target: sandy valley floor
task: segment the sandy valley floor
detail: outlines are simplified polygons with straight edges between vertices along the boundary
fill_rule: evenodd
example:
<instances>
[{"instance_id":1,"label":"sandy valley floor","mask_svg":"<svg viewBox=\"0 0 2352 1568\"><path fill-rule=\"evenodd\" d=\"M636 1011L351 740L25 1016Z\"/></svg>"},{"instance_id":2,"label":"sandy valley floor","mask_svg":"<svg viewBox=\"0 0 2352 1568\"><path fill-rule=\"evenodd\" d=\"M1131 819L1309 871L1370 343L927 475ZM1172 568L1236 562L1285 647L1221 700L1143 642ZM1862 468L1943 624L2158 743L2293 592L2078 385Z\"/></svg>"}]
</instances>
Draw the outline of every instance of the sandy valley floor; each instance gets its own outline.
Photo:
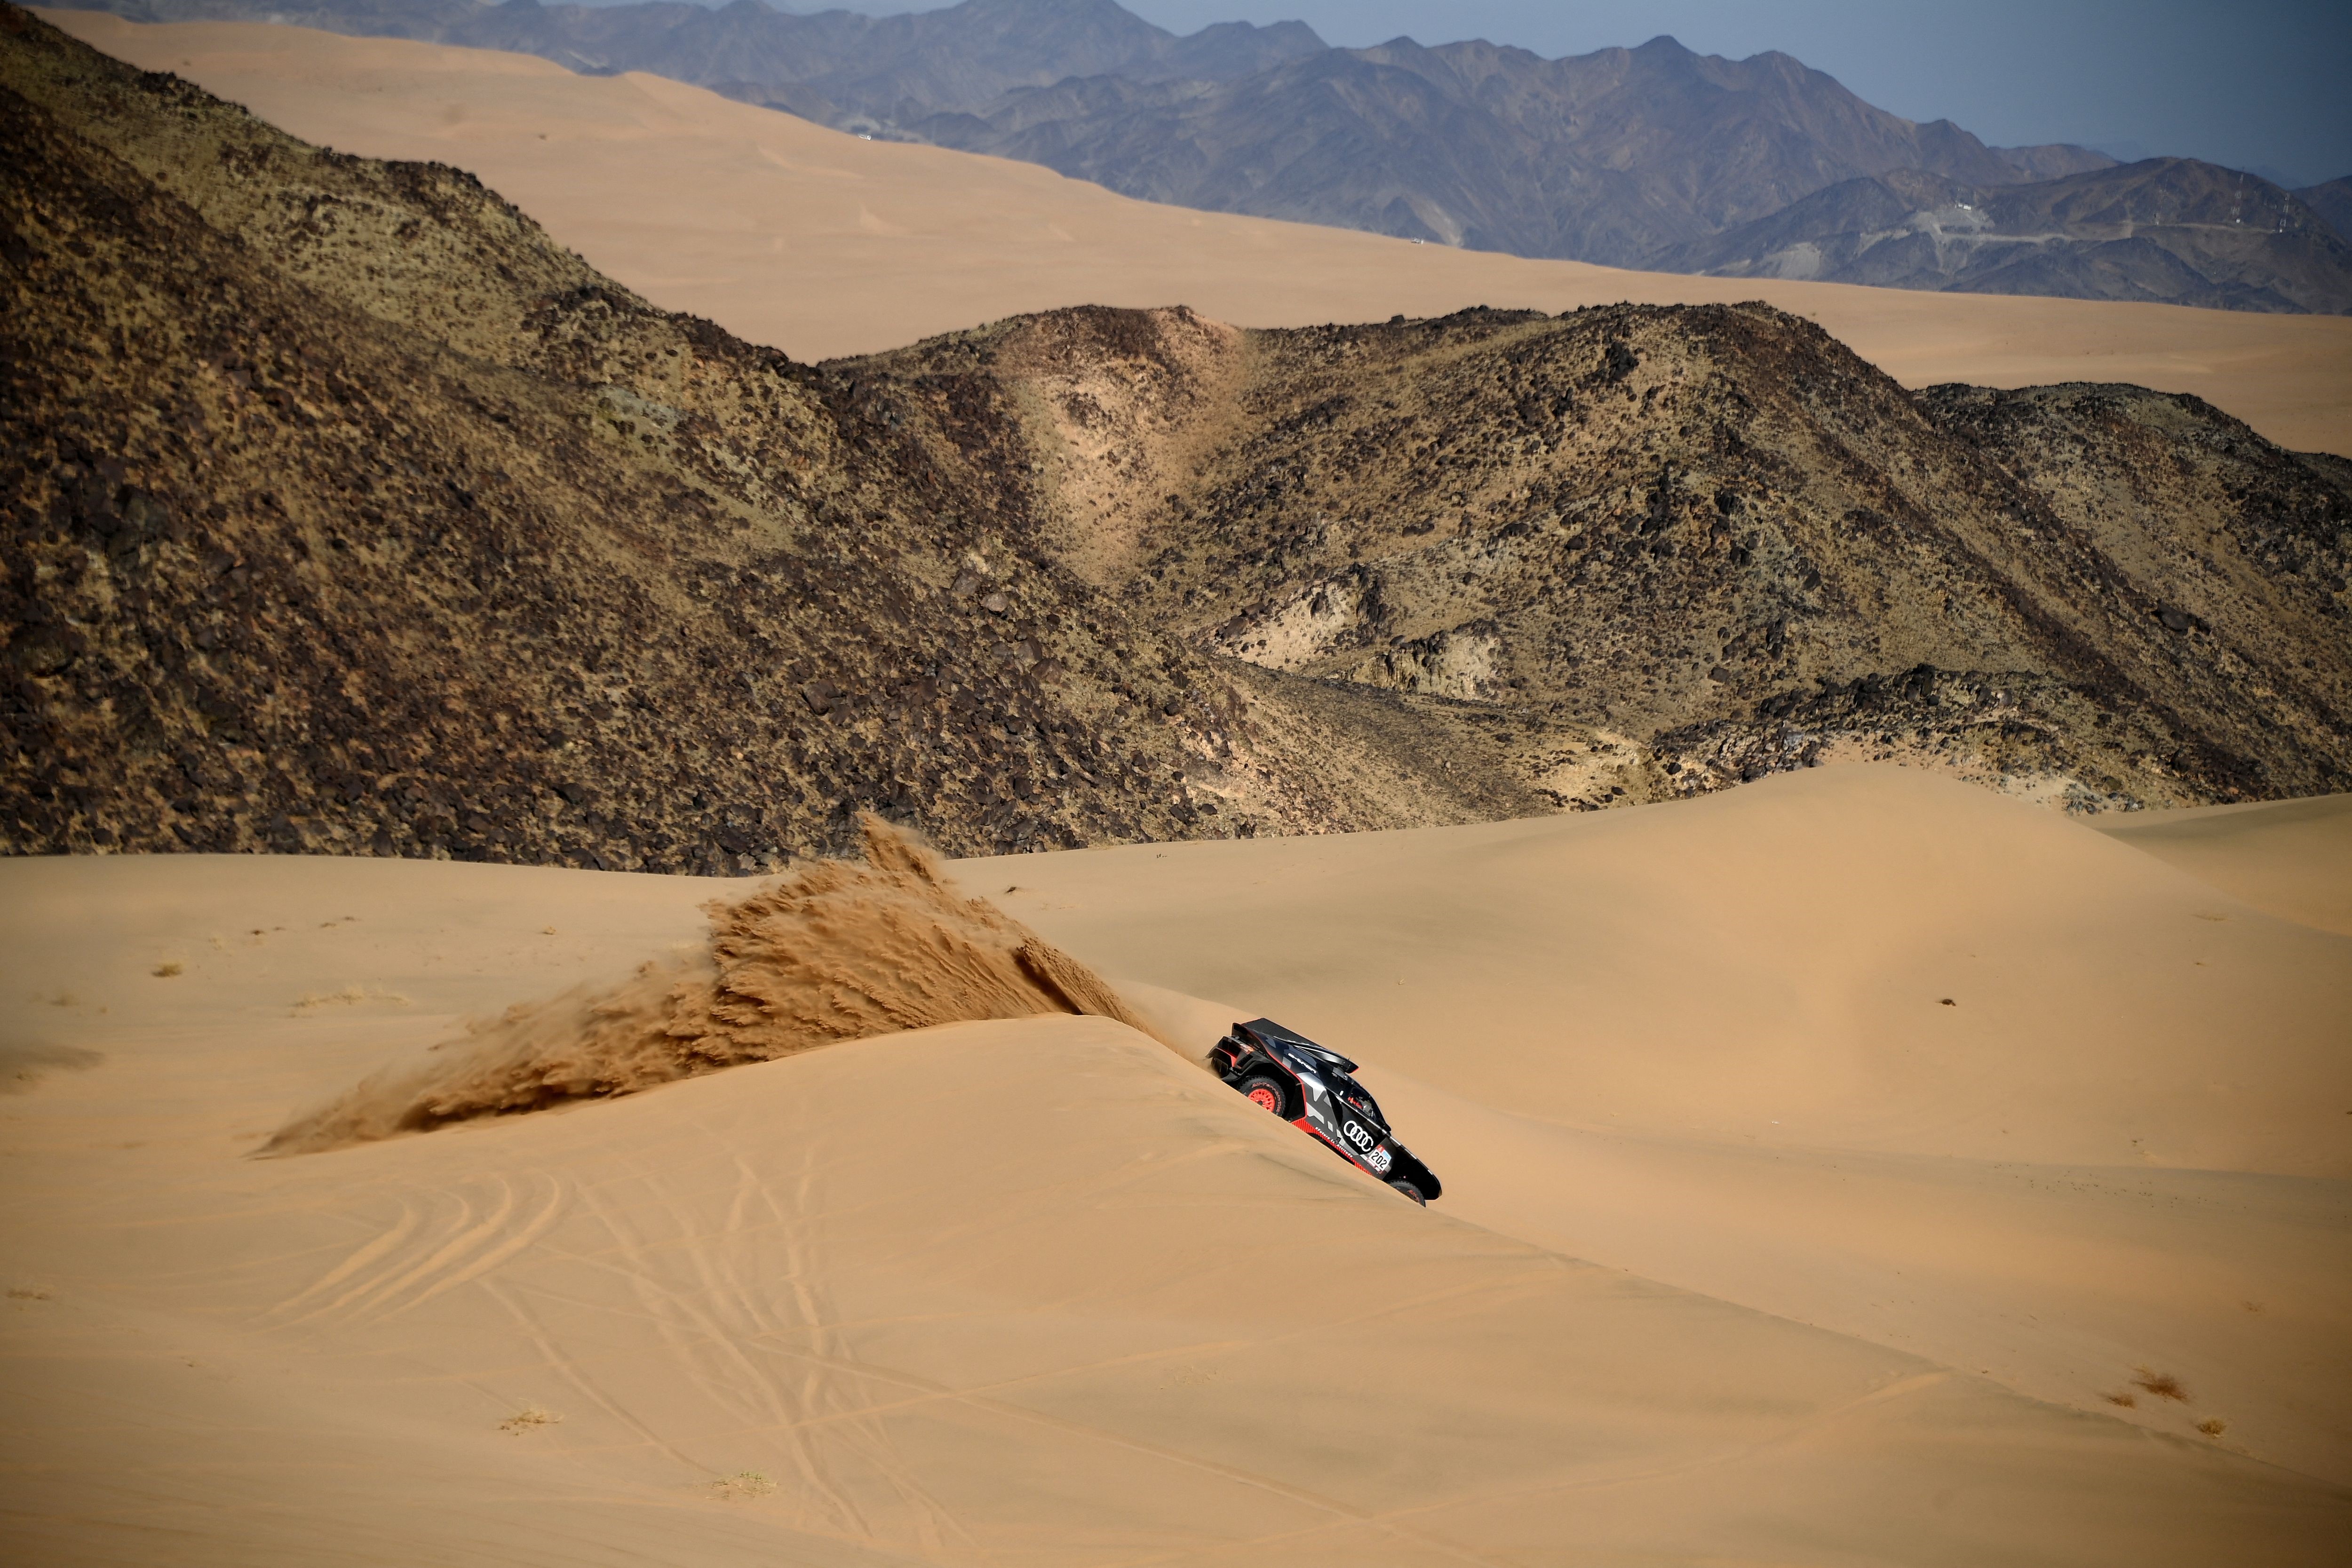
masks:
<instances>
[{"instance_id":1,"label":"sandy valley floor","mask_svg":"<svg viewBox=\"0 0 2352 1568\"><path fill-rule=\"evenodd\" d=\"M1998 386L2111 380L2200 395L2291 448L2352 454L2352 319L1671 276L1454 250L1335 229L1132 202L1035 165L856 138L649 75L585 78L533 57L250 24L137 25L99 12L42 11L47 19L122 59L182 75L306 139L371 157L438 160L471 170L600 268L667 308L689 311L807 360L877 351L1021 312L1087 303L1145 307L1181 303L1242 326L1278 326L1443 314L1474 304L1561 310L1581 303L1767 300L1809 316L1909 386L1955 380Z\"/></svg>"},{"instance_id":2,"label":"sandy valley floor","mask_svg":"<svg viewBox=\"0 0 2352 1568\"><path fill-rule=\"evenodd\" d=\"M14 1093L0 1100L0 1537L19 1562L974 1564L2338 1563L2352 1521L2352 936L2313 918L2304 869L2352 882L2352 811L2344 800L2130 822L2116 834L1900 769L1833 767L1685 804L1412 834L1127 847L960 864L958 878L1108 973L1180 1044L1260 1010L1349 1050L1448 1194L1417 1211L1138 1033L1078 1017L971 1024L839 1046L604 1102L267 1162L247 1155L287 1116L484 1016L696 941L698 901L744 883L400 861L184 857L0 863L0 1023Z\"/></svg>"}]
</instances>

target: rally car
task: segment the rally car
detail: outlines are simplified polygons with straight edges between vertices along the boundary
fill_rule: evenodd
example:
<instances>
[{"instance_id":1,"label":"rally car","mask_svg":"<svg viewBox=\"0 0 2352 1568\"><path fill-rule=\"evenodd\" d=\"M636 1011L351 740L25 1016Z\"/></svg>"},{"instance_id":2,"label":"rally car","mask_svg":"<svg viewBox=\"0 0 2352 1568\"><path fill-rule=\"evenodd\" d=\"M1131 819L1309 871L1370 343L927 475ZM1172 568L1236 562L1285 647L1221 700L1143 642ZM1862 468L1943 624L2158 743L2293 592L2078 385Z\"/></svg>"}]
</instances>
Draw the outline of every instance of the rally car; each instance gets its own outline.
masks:
<instances>
[{"instance_id":1,"label":"rally car","mask_svg":"<svg viewBox=\"0 0 2352 1568\"><path fill-rule=\"evenodd\" d=\"M1355 1062L1265 1018L1236 1024L1211 1052L1211 1065L1226 1082L1255 1103L1293 1123L1353 1163L1422 1205L1441 1196L1442 1185L1427 1167L1394 1139L1376 1101L1351 1076Z\"/></svg>"}]
</instances>

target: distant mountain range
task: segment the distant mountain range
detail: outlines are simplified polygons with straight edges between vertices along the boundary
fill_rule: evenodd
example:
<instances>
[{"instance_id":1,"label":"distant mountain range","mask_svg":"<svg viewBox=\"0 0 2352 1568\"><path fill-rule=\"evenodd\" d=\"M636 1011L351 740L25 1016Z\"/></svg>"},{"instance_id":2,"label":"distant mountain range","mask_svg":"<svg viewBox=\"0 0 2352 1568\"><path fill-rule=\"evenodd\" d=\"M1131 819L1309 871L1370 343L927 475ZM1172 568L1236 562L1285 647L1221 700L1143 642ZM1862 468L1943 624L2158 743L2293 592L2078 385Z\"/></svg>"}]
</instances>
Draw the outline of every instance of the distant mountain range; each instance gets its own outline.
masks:
<instances>
[{"instance_id":1,"label":"distant mountain range","mask_svg":"<svg viewBox=\"0 0 2352 1568\"><path fill-rule=\"evenodd\" d=\"M2174 158L2128 165L2075 145L1994 148L1948 121L1915 123L1865 103L1832 78L1779 52L1736 61L1693 53L1671 38L1554 60L1481 41L1332 49L1304 24L1223 24L1179 37L1105 0L977 0L919 15L786 14L752 0L714 8L671 0L609 6L464 0L96 0L95 7L141 20L256 19L532 53L585 72L647 70L856 132L1024 159L1146 200L1344 226L1475 248L1629 267L2326 313L2352 310L2352 182L2290 194L2255 176Z\"/></svg>"},{"instance_id":2,"label":"distant mountain range","mask_svg":"<svg viewBox=\"0 0 2352 1568\"><path fill-rule=\"evenodd\" d=\"M1895 169L1919 168L1977 184L2015 183L2045 167L2097 167L2112 162L2081 149L2031 149L2015 163L1947 121L1920 125L1875 109L1784 54L1736 62L1696 55L1667 37L1639 47L1555 60L1477 41L1429 48L1405 40L1365 50L1325 50L1217 85L1094 77L1016 91L984 111L932 116L911 128L926 141L1035 161L1137 196L1190 205L1330 223L1479 248L1636 267L1658 250L1767 216L1830 184Z\"/></svg>"},{"instance_id":3,"label":"distant mountain range","mask_svg":"<svg viewBox=\"0 0 2352 1568\"><path fill-rule=\"evenodd\" d=\"M1653 260L1664 269L1730 276L1794 278L1931 289L2152 300L2206 307L2274 311L2352 312L2352 249L2311 205L2252 175L2191 160L2158 159L2032 184L1983 188L1911 170L1827 186L1768 217L1663 252Z\"/></svg>"}]
</instances>

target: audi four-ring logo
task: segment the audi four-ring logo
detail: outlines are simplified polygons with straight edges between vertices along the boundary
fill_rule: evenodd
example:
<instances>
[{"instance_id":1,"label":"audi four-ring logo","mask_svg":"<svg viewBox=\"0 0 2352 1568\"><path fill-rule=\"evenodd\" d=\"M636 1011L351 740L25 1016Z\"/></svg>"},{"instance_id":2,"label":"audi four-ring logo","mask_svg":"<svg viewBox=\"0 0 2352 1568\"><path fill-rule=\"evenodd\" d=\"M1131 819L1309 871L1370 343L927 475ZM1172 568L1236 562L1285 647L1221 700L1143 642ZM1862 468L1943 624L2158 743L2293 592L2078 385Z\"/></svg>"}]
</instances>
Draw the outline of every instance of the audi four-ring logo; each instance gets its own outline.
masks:
<instances>
[{"instance_id":1,"label":"audi four-ring logo","mask_svg":"<svg viewBox=\"0 0 2352 1568\"><path fill-rule=\"evenodd\" d=\"M1343 1127L1344 1135L1360 1150L1370 1151L1378 1141L1356 1121L1349 1120Z\"/></svg>"}]
</instances>

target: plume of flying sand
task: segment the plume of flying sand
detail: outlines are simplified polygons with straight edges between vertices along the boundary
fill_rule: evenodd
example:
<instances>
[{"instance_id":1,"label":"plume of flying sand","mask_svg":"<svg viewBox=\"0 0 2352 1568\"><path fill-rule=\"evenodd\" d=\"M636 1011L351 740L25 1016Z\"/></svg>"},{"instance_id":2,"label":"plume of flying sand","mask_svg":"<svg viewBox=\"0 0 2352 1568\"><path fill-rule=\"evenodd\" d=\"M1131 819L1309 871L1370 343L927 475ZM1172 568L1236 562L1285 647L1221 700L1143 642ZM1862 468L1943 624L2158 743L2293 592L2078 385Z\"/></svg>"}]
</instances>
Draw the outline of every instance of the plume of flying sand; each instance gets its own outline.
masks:
<instances>
[{"instance_id":1,"label":"plume of flying sand","mask_svg":"<svg viewBox=\"0 0 2352 1568\"><path fill-rule=\"evenodd\" d=\"M683 959L647 962L628 982L605 989L581 987L547 1000L521 1005L432 1049L424 1060L391 1067L278 1130L261 1151L268 1155L320 1152L477 1117L533 1110L571 1100L616 1096L746 1063L771 1060L829 1044L955 1022L1062 1014L1105 1016L1159 1037L1106 982L984 900L960 897L929 848L871 815L862 819L866 862L822 860L736 902L712 901L708 947Z\"/></svg>"}]
</instances>

